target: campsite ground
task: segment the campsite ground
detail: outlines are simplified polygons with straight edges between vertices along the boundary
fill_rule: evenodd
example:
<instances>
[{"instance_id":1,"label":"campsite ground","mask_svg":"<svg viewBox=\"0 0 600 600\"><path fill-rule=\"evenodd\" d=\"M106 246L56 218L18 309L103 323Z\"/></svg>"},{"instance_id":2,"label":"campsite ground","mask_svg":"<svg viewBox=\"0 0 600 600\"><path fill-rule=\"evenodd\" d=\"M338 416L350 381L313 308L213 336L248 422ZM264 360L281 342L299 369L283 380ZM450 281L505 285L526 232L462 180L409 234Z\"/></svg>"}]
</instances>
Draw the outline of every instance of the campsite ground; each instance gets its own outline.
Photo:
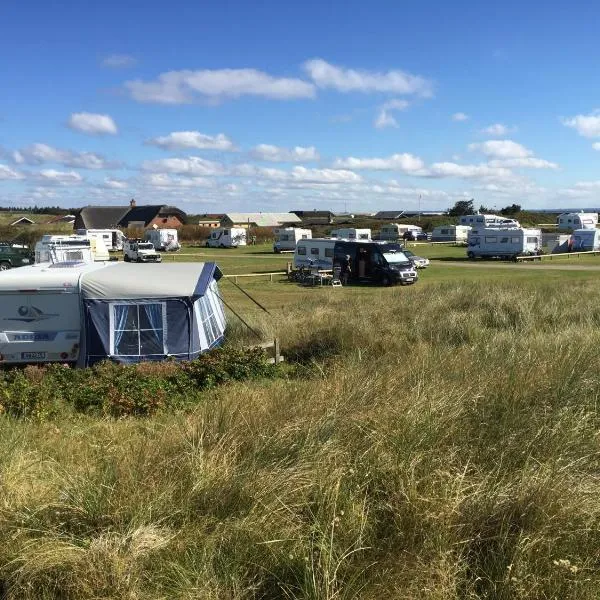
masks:
<instances>
[{"instance_id":1,"label":"campsite ground","mask_svg":"<svg viewBox=\"0 0 600 600\"><path fill-rule=\"evenodd\" d=\"M0 418L0 585L7 600L116 598L374 600L379 598L425 600L564 598L587 600L600 597L600 469L598 400L600 396L600 298L598 258L527 265L460 261L464 249L422 246L418 253L436 259L411 287L304 288L281 279L247 278L239 283L271 313L267 315L227 279L219 286L226 301L266 339L279 336L288 364L272 377L225 383L204 391L179 385L170 363L147 365L117 382L114 369L98 369L93 375L109 389L110 401L125 409L130 396L119 387L124 381L133 396L153 389L157 410L153 415L117 419L91 408L102 405L89 383L68 384L70 371L55 370L52 377L68 391L59 399L41 370L29 368L9 386L0 384L0 410L35 389L48 411ZM282 270L290 255L274 256L264 246L233 250L186 249L166 260L215 260L227 274ZM254 341L243 325L231 316L231 344L240 345ZM165 402L165 389L181 395L182 404Z\"/></svg>"}]
</instances>

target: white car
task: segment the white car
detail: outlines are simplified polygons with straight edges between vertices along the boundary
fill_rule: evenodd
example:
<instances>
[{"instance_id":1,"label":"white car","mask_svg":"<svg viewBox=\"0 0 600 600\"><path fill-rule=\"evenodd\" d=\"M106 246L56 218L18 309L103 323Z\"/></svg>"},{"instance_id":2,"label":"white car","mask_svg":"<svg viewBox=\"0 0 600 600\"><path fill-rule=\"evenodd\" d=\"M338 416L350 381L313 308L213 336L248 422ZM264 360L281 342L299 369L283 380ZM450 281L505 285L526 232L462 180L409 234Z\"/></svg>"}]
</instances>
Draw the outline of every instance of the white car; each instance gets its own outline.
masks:
<instances>
[{"instance_id":1,"label":"white car","mask_svg":"<svg viewBox=\"0 0 600 600\"><path fill-rule=\"evenodd\" d=\"M410 260L416 268L420 269L428 267L430 263L429 259L415 255L413 252L407 249L403 249L402 251Z\"/></svg>"},{"instance_id":2,"label":"white car","mask_svg":"<svg viewBox=\"0 0 600 600\"><path fill-rule=\"evenodd\" d=\"M141 262L139 263L161 262L161 256L155 249L152 243L139 240L126 240L123 247L124 259L125 262Z\"/></svg>"}]
</instances>

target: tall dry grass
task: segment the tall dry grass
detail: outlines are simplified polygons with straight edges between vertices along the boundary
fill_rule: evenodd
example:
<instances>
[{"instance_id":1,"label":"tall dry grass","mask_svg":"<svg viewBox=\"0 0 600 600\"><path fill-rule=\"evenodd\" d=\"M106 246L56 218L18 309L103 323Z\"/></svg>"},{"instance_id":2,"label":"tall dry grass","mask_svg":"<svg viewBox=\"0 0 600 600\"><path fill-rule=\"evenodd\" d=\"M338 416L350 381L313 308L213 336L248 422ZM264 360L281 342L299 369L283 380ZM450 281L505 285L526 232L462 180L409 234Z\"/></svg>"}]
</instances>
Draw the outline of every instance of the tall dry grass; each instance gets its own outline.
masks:
<instances>
[{"instance_id":1,"label":"tall dry grass","mask_svg":"<svg viewBox=\"0 0 600 600\"><path fill-rule=\"evenodd\" d=\"M0 572L5 598L273 598L333 599L596 598L600 595L599 371L600 307L597 285L571 282L569 294L546 285L460 284L376 291L370 298L326 293L288 311L284 318L252 323L264 331L281 335L287 357L300 363L288 378L223 386L193 410L146 419L108 420L74 417L45 422L0 419Z\"/></svg>"}]
</instances>

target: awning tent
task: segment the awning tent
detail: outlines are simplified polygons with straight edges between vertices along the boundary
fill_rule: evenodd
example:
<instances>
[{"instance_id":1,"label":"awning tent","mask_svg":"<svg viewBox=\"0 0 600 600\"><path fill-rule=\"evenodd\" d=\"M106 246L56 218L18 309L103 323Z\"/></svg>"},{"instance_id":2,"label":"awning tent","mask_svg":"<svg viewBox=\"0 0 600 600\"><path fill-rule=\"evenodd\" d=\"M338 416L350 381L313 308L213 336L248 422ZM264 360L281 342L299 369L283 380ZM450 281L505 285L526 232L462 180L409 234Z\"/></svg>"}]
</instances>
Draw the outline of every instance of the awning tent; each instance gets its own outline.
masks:
<instances>
[{"instance_id":1,"label":"awning tent","mask_svg":"<svg viewBox=\"0 0 600 600\"><path fill-rule=\"evenodd\" d=\"M164 263L143 265L127 263L119 263L82 275L80 284L85 335L82 344L79 362L80 366L88 366L105 359L111 359L123 363L130 363L165 359L190 360L222 342L225 329L225 316L217 285L221 273L215 263Z\"/></svg>"}]
</instances>

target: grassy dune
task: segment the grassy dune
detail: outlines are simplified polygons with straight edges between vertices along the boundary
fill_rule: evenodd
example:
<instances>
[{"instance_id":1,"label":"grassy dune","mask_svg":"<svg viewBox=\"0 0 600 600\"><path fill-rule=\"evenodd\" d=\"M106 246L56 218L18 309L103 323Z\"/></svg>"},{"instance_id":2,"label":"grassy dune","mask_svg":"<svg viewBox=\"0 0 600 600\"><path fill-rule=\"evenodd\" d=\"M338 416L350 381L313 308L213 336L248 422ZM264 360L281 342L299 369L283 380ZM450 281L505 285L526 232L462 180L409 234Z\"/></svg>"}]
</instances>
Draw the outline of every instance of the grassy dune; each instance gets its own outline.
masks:
<instances>
[{"instance_id":1,"label":"grassy dune","mask_svg":"<svg viewBox=\"0 0 600 600\"><path fill-rule=\"evenodd\" d=\"M251 323L267 335L280 334L287 359L295 364L276 379L235 383L197 394L197 405L185 411L160 413L151 418L101 419L68 413L47 421L0 419L0 574L6 599L61 598L351 599L568 598L594 599L600 597L600 462L598 401L600 396L600 293L594 280L571 281L567 290L550 283L442 283L406 289L375 289L371 295L312 295L272 319L255 314ZM234 327L231 335L241 342L241 331Z\"/></svg>"}]
</instances>

